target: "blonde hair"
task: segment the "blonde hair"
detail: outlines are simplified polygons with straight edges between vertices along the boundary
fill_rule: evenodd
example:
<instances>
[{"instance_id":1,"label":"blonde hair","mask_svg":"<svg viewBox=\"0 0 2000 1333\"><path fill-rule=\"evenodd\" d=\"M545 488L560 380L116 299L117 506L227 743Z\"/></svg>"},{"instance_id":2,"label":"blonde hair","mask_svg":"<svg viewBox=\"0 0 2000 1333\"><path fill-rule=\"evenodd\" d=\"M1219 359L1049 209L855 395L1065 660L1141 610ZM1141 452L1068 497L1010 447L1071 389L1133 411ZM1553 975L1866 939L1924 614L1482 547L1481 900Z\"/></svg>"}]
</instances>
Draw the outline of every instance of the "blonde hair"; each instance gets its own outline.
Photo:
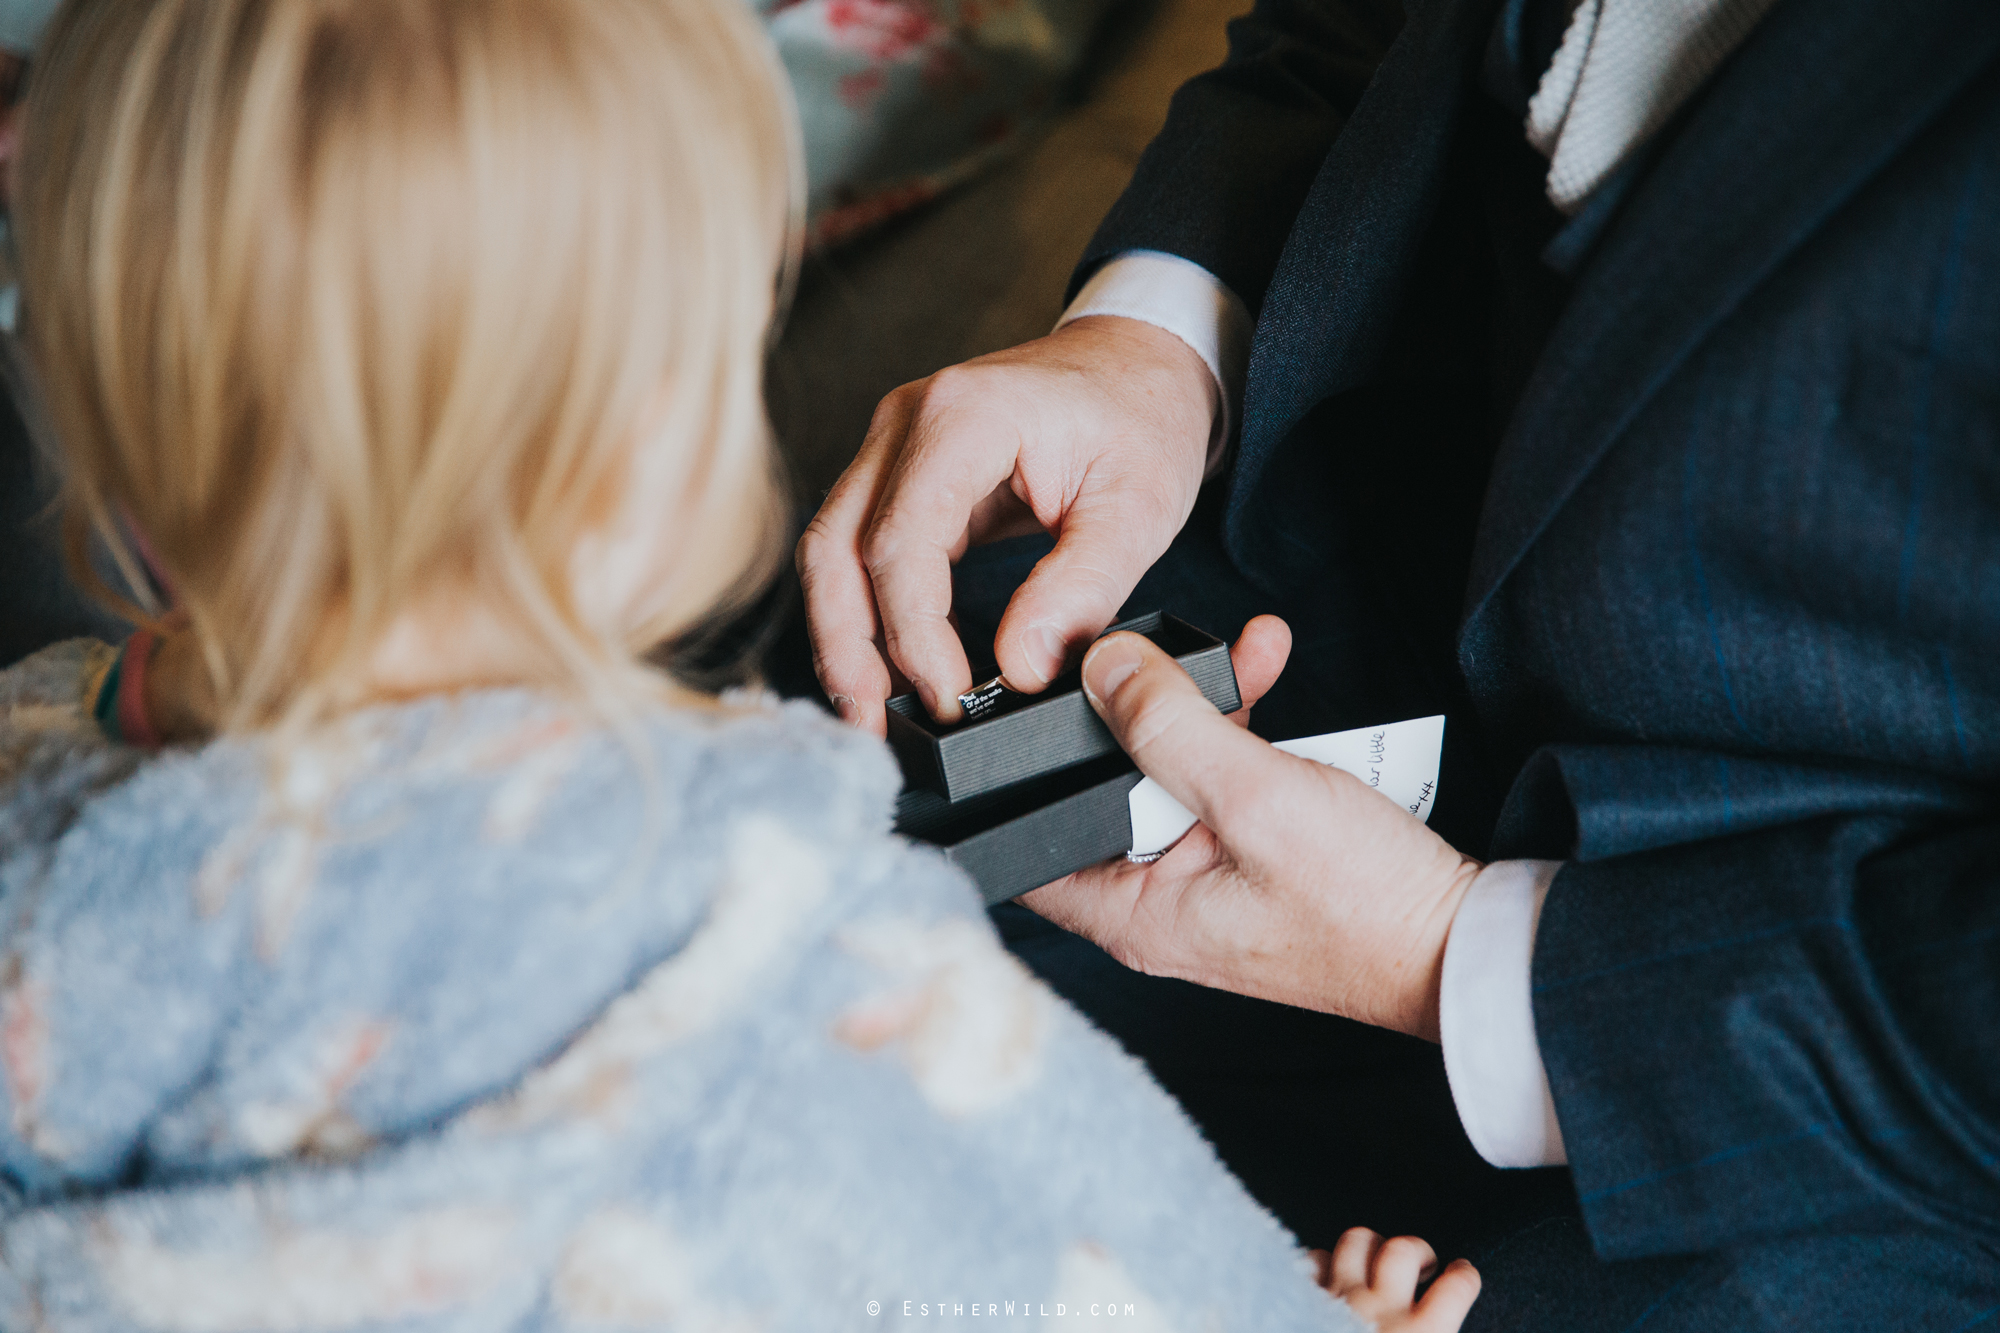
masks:
<instances>
[{"instance_id":1,"label":"blonde hair","mask_svg":"<svg viewBox=\"0 0 2000 1333\"><path fill-rule=\"evenodd\" d=\"M131 574L128 524L198 632L228 729L327 714L351 703L370 656L402 613L426 599L472 594L499 608L539 663L539 679L604 698L647 686L636 655L686 631L766 577L780 556L780 500L760 391L766 326L799 229L799 152L785 78L747 4L734 0L70 0L50 28L33 76L17 207L27 338L67 460L72 561L95 529ZM578 590L579 554L623 525L650 534L644 603L597 607Z\"/></svg>"}]
</instances>

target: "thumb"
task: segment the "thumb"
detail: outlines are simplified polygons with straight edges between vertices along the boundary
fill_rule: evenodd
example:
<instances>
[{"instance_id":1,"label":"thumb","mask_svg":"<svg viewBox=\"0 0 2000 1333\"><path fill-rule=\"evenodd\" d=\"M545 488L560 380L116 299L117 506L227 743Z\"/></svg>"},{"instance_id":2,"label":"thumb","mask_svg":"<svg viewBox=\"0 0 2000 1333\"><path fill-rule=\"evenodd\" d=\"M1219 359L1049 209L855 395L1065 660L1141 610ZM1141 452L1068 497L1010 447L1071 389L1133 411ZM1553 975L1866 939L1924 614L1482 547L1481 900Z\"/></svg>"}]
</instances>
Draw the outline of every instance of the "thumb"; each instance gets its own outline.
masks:
<instances>
[{"instance_id":1,"label":"thumb","mask_svg":"<svg viewBox=\"0 0 2000 1333\"><path fill-rule=\"evenodd\" d=\"M1210 704L1180 665L1146 637L1122 631L1099 640L1085 657L1083 676L1085 695L1138 767L1218 835L1240 823L1244 811L1261 805L1297 761L1227 719Z\"/></svg>"}]
</instances>

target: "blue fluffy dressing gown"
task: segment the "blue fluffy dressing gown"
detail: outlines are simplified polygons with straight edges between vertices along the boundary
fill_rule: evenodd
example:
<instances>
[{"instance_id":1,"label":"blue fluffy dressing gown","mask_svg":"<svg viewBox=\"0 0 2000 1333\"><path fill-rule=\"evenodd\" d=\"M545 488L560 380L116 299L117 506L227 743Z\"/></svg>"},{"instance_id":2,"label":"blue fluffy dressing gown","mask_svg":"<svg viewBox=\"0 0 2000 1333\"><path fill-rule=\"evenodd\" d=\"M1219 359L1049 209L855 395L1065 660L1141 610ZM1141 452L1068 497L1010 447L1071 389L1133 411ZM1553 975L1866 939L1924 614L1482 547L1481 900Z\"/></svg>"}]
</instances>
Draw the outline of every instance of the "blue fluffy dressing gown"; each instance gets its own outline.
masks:
<instances>
[{"instance_id":1,"label":"blue fluffy dressing gown","mask_svg":"<svg viewBox=\"0 0 2000 1333\"><path fill-rule=\"evenodd\" d=\"M147 757L101 739L84 703L111 650L81 641L50 648L0 676L0 1328L26 1330L875 1330L979 1319L1135 1330L1358 1330L1359 1320L1313 1285L1291 1238L1252 1201L1140 1066L1046 990L1001 948L971 887L939 857L888 833L897 775L883 747L803 707L747 702L717 715L660 710L622 737L555 699L523 691L477 692L371 709L284 748L261 736Z\"/></svg>"}]
</instances>

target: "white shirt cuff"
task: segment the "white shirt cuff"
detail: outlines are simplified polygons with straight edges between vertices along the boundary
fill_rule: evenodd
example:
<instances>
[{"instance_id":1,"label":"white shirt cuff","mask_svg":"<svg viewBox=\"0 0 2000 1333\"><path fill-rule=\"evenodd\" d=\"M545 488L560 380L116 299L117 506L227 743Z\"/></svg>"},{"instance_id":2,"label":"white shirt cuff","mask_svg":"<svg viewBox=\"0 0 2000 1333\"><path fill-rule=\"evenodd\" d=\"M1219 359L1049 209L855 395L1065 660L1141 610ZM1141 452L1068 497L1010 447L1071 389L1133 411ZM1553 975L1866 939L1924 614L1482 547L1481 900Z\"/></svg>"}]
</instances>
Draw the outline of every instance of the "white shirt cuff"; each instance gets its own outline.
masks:
<instances>
[{"instance_id":1,"label":"white shirt cuff","mask_svg":"<svg viewBox=\"0 0 2000 1333\"><path fill-rule=\"evenodd\" d=\"M1450 1088L1462 1124L1475 1149L1494 1167L1517 1168L1565 1165L1568 1161L1534 1024L1531 985L1533 947L1542 907L1561 861L1492 862L1474 879L1452 922L1444 958L1440 1002L1441 1039Z\"/></svg>"},{"instance_id":2,"label":"white shirt cuff","mask_svg":"<svg viewBox=\"0 0 2000 1333\"><path fill-rule=\"evenodd\" d=\"M1087 316L1108 315L1136 319L1175 334L1207 364L1218 386L1220 406L1209 444L1205 477L1212 477L1220 469L1246 378L1252 323L1243 301L1207 269L1180 256L1153 250L1130 250L1111 259L1094 274L1060 318L1056 327Z\"/></svg>"}]
</instances>

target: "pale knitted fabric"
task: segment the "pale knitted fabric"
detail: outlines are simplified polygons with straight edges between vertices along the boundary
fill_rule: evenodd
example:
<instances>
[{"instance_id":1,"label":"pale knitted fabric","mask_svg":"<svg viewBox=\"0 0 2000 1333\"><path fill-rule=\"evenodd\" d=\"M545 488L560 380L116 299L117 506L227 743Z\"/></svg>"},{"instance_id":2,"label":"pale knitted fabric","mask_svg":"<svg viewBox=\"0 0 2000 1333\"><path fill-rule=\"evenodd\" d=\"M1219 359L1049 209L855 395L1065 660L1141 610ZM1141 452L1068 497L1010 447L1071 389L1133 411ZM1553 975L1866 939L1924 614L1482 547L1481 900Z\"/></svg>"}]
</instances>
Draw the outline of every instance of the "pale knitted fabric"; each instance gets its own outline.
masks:
<instances>
[{"instance_id":1,"label":"pale knitted fabric","mask_svg":"<svg viewBox=\"0 0 2000 1333\"><path fill-rule=\"evenodd\" d=\"M1547 195L1562 212L1571 213L1651 135L1660 129L1761 20L1774 0L1582 0L1575 10L1557 54L1530 102L1526 128L1530 143L1550 160Z\"/></svg>"}]
</instances>

